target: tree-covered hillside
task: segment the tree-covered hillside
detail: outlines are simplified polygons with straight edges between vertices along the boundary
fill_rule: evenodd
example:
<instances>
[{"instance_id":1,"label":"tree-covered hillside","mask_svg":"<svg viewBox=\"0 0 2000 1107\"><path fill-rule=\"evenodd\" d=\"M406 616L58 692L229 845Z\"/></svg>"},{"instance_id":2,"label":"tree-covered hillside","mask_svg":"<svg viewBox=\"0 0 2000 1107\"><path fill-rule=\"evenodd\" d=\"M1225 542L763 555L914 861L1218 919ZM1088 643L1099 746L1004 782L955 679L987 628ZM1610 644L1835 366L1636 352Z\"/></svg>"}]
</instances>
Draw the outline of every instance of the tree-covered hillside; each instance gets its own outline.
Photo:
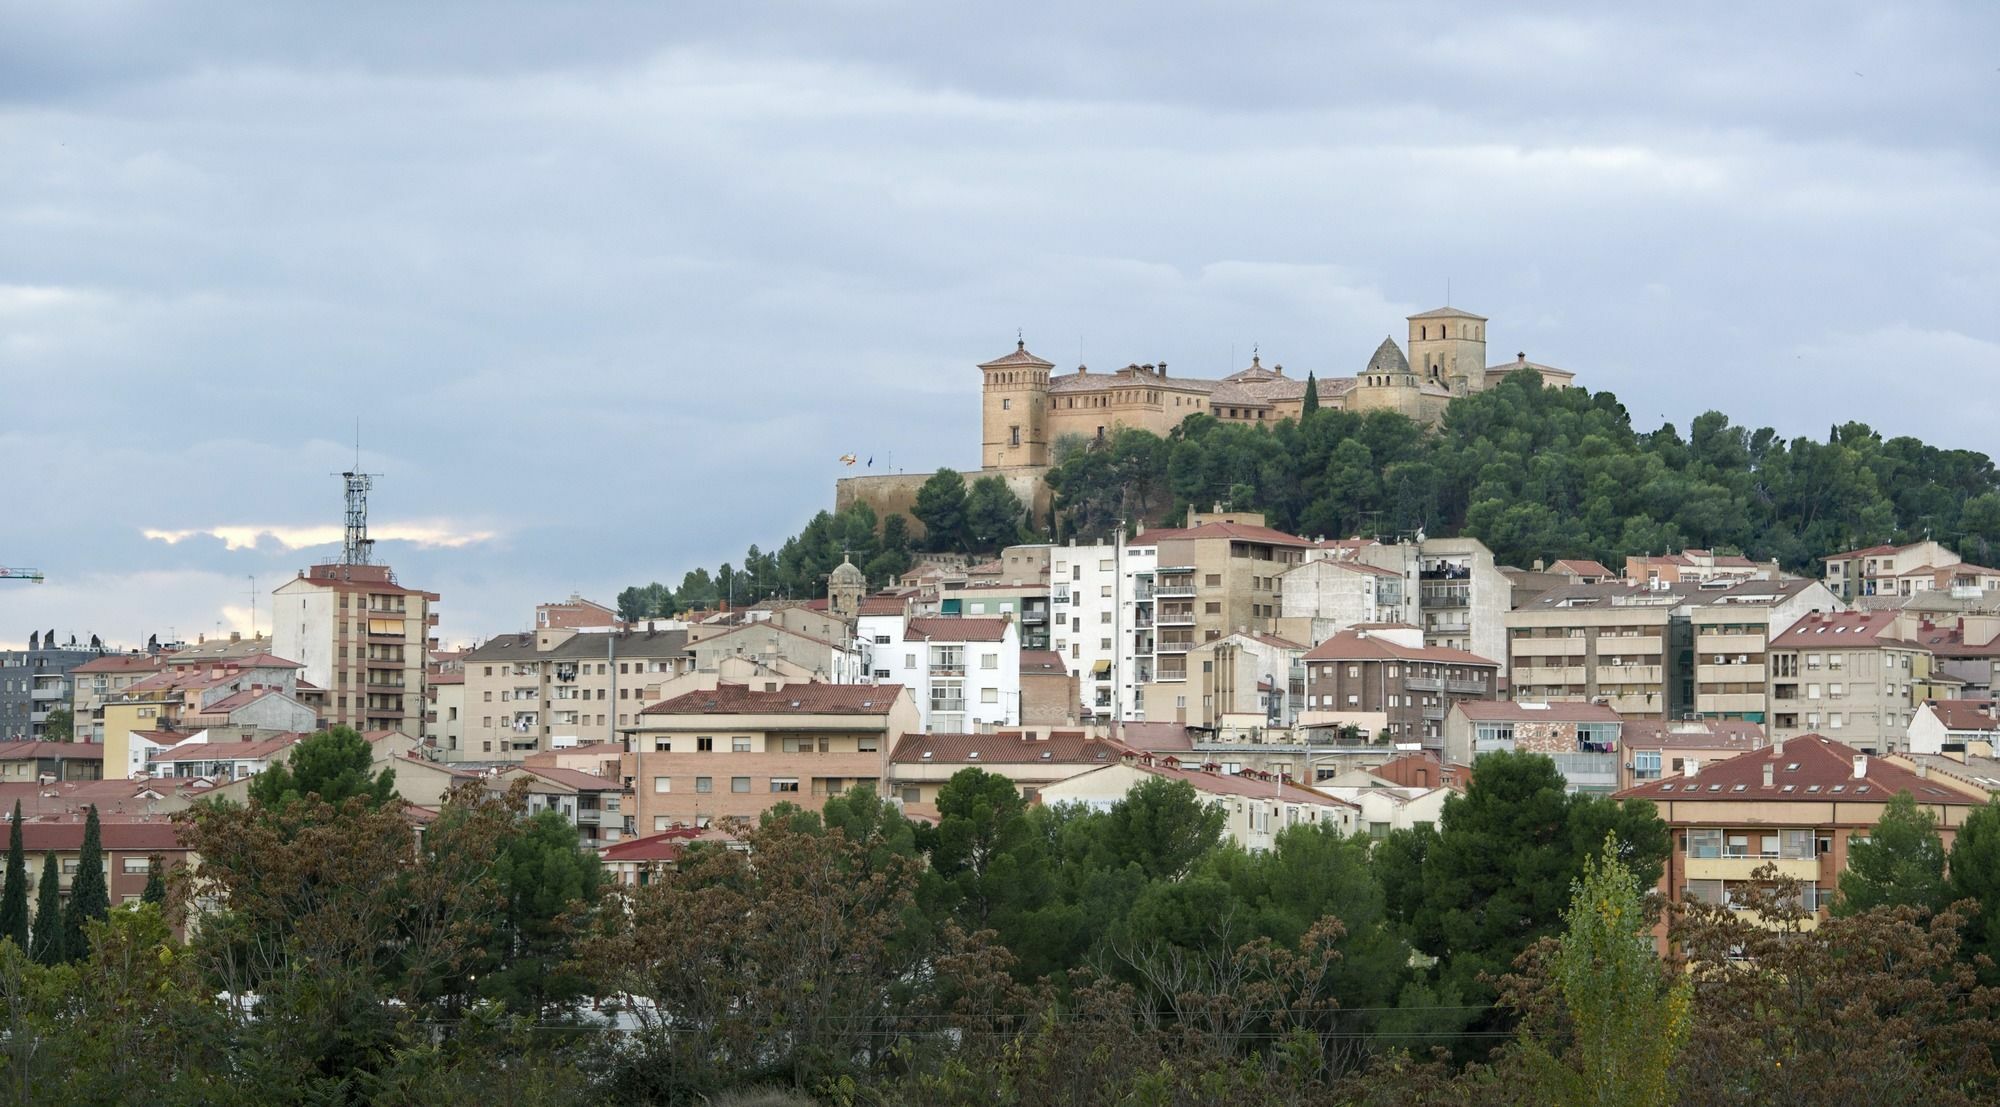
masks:
<instances>
[{"instance_id":1,"label":"tree-covered hillside","mask_svg":"<svg viewBox=\"0 0 2000 1107\"><path fill-rule=\"evenodd\" d=\"M1685 436L1671 424L1640 432L1612 393L1543 388L1536 374L1523 370L1492 390L1456 401L1434 433L1397 413L1320 410L1268 426L1228 425L1205 414L1192 416L1166 436L1123 429L1102 443L1058 442L1059 462L1047 478L1054 492L1054 519L1029 519L1000 483L942 472L919 504L945 521L977 518L982 525L933 526L924 547L986 553L1014 537L998 520L1011 509L1022 519L1021 538L1104 539L1119 525L1177 521L1190 505L1262 510L1276 528L1310 536L1468 535L1482 540L1503 564L1586 556L1619 568L1627 555L1713 547L1813 573L1826 553L1877 543L1937 537L1974 562L1990 563L2000 548L2000 473L1982 452L1939 449L1908 435L1886 439L1861 422L1831 428L1824 442L1738 426L1717 410L1696 417ZM716 584L734 578L738 603L769 595L816 596L846 548L878 584L910 559L913 547L898 516L881 526L864 504L836 514L823 512L773 556L752 549L743 567L689 573L680 594L658 585L621 593L620 608L641 615L709 605L728 594Z\"/></svg>"}]
</instances>

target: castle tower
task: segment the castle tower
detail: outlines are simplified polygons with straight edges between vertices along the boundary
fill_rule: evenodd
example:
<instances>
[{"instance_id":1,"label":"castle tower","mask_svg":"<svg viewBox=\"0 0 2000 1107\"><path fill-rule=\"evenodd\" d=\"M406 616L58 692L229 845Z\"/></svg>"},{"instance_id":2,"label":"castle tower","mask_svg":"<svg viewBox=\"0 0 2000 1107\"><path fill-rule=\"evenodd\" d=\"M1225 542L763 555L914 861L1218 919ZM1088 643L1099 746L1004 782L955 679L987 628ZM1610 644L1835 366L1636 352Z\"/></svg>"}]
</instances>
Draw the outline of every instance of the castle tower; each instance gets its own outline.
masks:
<instances>
[{"instance_id":1,"label":"castle tower","mask_svg":"<svg viewBox=\"0 0 2000 1107\"><path fill-rule=\"evenodd\" d=\"M985 377L982 404L983 437L982 468L989 470L1027 466L1043 467L1049 465L1049 446L1047 432L1047 395L1052 364L1026 351L1023 341L1017 340L1016 350L1000 358L979 365Z\"/></svg>"},{"instance_id":2,"label":"castle tower","mask_svg":"<svg viewBox=\"0 0 2000 1107\"><path fill-rule=\"evenodd\" d=\"M1435 382L1449 389L1456 396L1483 389L1486 365L1485 318L1449 306L1408 317L1408 360L1413 370L1421 379Z\"/></svg>"},{"instance_id":3,"label":"castle tower","mask_svg":"<svg viewBox=\"0 0 2000 1107\"><path fill-rule=\"evenodd\" d=\"M851 621L858 616L859 607L867 587L865 573L844 556L843 562L828 574L828 613Z\"/></svg>"}]
</instances>

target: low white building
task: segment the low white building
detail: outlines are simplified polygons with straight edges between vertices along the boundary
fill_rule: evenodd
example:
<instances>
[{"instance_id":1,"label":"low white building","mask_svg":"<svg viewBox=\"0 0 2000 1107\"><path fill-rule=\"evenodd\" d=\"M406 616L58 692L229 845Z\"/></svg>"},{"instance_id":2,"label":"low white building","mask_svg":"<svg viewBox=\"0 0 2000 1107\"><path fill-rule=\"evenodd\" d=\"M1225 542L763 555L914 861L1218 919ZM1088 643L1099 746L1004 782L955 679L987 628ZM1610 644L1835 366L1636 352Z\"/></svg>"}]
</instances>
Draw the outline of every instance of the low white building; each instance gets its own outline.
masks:
<instances>
[{"instance_id":1,"label":"low white building","mask_svg":"<svg viewBox=\"0 0 2000 1107\"><path fill-rule=\"evenodd\" d=\"M1312 648L1335 634L1359 624L1414 623L1417 607L1408 593L1402 572L1360 561L1320 557L1305 562L1281 575L1279 632Z\"/></svg>"},{"instance_id":2,"label":"low white building","mask_svg":"<svg viewBox=\"0 0 2000 1107\"><path fill-rule=\"evenodd\" d=\"M861 629L871 678L877 683L904 685L915 698L920 714L920 730L927 733L962 733L1020 724L1020 644L1018 627L1011 618L912 617L863 616Z\"/></svg>"},{"instance_id":3,"label":"low white building","mask_svg":"<svg viewBox=\"0 0 2000 1107\"><path fill-rule=\"evenodd\" d=\"M1179 763L1175 758L1133 754L1114 764L1082 773L1043 787L1039 795L1044 804L1078 803L1106 811L1147 779L1159 778L1189 782L1204 801L1223 810L1226 816L1224 832L1232 841L1251 851L1272 849L1278 833L1293 825L1330 825L1345 835L1357 832L1360 808L1316 789L1304 787L1268 774L1246 772L1232 775Z\"/></svg>"},{"instance_id":4,"label":"low white building","mask_svg":"<svg viewBox=\"0 0 2000 1107\"><path fill-rule=\"evenodd\" d=\"M1955 752L1965 752L1983 744L1990 748L2000 733L2000 706L1994 699L1947 699L1926 701L1913 713L1907 732L1907 751L1913 754L1940 754L1949 749Z\"/></svg>"},{"instance_id":5,"label":"low white building","mask_svg":"<svg viewBox=\"0 0 2000 1107\"><path fill-rule=\"evenodd\" d=\"M1413 829L1420 825L1434 825L1440 820L1445 801L1455 793L1453 788L1442 786L1406 786L1359 769L1344 772L1330 780L1315 785L1316 790L1354 804L1359 811L1359 826L1373 837L1381 837L1394 830Z\"/></svg>"}]
</instances>

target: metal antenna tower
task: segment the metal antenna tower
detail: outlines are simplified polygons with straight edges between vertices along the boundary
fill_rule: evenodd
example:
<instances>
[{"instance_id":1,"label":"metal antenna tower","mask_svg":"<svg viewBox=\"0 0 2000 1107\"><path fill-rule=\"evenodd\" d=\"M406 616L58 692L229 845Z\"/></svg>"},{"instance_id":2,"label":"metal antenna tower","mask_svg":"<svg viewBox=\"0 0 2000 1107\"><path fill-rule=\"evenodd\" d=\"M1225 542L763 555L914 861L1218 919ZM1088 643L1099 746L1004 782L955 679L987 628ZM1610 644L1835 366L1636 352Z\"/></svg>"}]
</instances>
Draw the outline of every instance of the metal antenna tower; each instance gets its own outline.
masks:
<instances>
[{"instance_id":1,"label":"metal antenna tower","mask_svg":"<svg viewBox=\"0 0 2000 1107\"><path fill-rule=\"evenodd\" d=\"M367 497L375 475L360 471L359 419L356 428L355 463L353 469L339 474L343 479L345 487L345 530L342 562L344 566L368 565L372 563L373 540L367 536Z\"/></svg>"}]
</instances>

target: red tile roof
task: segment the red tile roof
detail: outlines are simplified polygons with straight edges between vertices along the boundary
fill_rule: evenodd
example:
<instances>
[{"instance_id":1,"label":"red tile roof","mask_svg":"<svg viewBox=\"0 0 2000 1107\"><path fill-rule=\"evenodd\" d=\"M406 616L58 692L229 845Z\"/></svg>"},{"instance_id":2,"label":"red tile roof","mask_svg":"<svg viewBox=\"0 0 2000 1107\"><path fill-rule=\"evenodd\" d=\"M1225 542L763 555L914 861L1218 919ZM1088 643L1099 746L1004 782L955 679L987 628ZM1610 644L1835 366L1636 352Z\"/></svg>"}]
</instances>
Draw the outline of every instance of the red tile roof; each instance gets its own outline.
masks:
<instances>
[{"instance_id":1,"label":"red tile roof","mask_svg":"<svg viewBox=\"0 0 2000 1107\"><path fill-rule=\"evenodd\" d=\"M1564 570L1581 575L1613 578L1617 575L1598 561L1586 559L1559 559L1550 567L1555 570Z\"/></svg>"},{"instance_id":2,"label":"red tile roof","mask_svg":"<svg viewBox=\"0 0 2000 1107\"><path fill-rule=\"evenodd\" d=\"M619 780L572 769L539 765L532 766L522 765L517 771L534 775L555 783L580 791L602 792L607 791L625 791L625 785Z\"/></svg>"},{"instance_id":3,"label":"red tile roof","mask_svg":"<svg viewBox=\"0 0 2000 1107\"><path fill-rule=\"evenodd\" d=\"M114 654L102 656L78 666L70 672L79 674L118 673L141 671L151 672L162 668L166 663L165 657L157 655Z\"/></svg>"},{"instance_id":4,"label":"red tile roof","mask_svg":"<svg viewBox=\"0 0 2000 1107\"><path fill-rule=\"evenodd\" d=\"M0 761L54 759L92 760L100 761L104 758L103 746L97 743L45 741L0 741Z\"/></svg>"},{"instance_id":5,"label":"red tile roof","mask_svg":"<svg viewBox=\"0 0 2000 1107\"><path fill-rule=\"evenodd\" d=\"M1618 792L1617 796L1662 801L1685 800L1770 802L1776 800L1820 802L1840 798L1885 802L1900 792L1909 791L1921 803L1981 804L1987 800L1983 789L1976 798L1938 779L1927 779L1889 759L1864 755L1849 746L1817 734L1809 734L1702 766L1693 777L1679 776L1641 784ZM1855 777L1856 757L1865 757L1865 775ZM1763 785L1764 767L1772 766L1772 784Z\"/></svg>"},{"instance_id":6,"label":"red tile roof","mask_svg":"<svg viewBox=\"0 0 2000 1107\"><path fill-rule=\"evenodd\" d=\"M1286 802L1315 804L1328 807L1354 807L1358 806L1312 788L1289 782L1281 783L1267 774L1227 774L1203 767L1196 761L1181 762L1173 756L1146 758L1135 755L1123 763L1141 771L1175 780L1186 780L1199 791L1214 794L1266 799L1278 797Z\"/></svg>"},{"instance_id":7,"label":"red tile roof","mask_svg":"<svg viewBox=\"0 0 2000 1107\"><path fill-rule=\"evenodd\" d=\"M1310 540L1268 527L1225 522L1210 522L1191 528L1169 528L1144 532L1135 542L1154 543L1176 540L1223 539L1306 548L1314 545Z\"/></svg>"},{"instance_id":8,"label":"red tile roof","mask_svg":"<svg viewBox=\"0 0 2000 1107\"><path fill-rule=\"evenodd\" d=\"M1193 736L1189 728L1183 723L1159 721L1125 722L1112 729L1118 740L1136 750L1166 753L1175 753L1192 750Z\"/></svg>"},{"instance_id":9,"label":"red tile roof","mask_svg":"<svg viewBox=\"0 0 2000 1107\"><path fill-rule=\"evenodd\" d=\"M752 690L745 685L724 683L714 690L689 692L643 709L643 715L750 714L848 714L870 716L885 716L903 693L903 686L896 684L867 685L799 684L769 692Z\"/></svg>"},{"instance_id":10,"label":"red tile roof","mask_svg":"<svg viewBox=\"0 0 2000 1107\"><path fill-rule=\"evenodd\" d=\"M1899 615L1895 609L1833 613L1808 614L1770 642L1769 648L1779 649L1859 647L1863 648L1883 645L1912 646L1917 645L1889 634Z\"/></svg>"},{"instance_id":11,"label":"red tile roof","mask_svg":"<svg viewBox=\"0 0 2000 1107\"><path fill-rule=\"evenodd\" d=\"M264 740L247 742L231 741L187 741L152 755L153 763L191 761L262 760L295 744L301 739L299 735L291 734Z\"/></svg>"},{"instance_id":12,"label":"red tile roof","mask_svg":"<svg viewBox=\"0 0 2000 1107\"><path fill-rule=\"evenodd\" d=\"M908 619L904 638L949 642L1003 642L1011 621L1004 618L961 617L922 617Z\"/></svg>"},{"instance_id":13,"label":"red tile roof","mask_svg":"<svg viewBox=\"0 0 2000 1107\"><path fill-rule=\"evenodd\" d=\"M100 817L100 843L105 850L121 852L179 852L186 848L180 843L178 827L167 818L118 818ZM24 818L21 826L24 851L31 854L52 851L63 853L80 851L86 828L85 815ZM9 821L0 817L0 825Z\"/></svg>"},{"instance_id":14,"label":"red tile roof","mask_svg":"<svg viewBox=\"0 0 2000 1107\"><path fill-rule=\"evenodd\" d=\"M1023 650L1020 655L1020 670L1023 675L1035 675L1046 674L1067 675L1068 669L1066 662L1062 655L1052 650Z\"/></svg>"},{"instance_id":15,"label":"red tile roof","mask_svg":"<svg viewBox=\"0 0 2000 1107\"><path fill-rule=\"evenodd\" d=\"M906 607L906 598L902 596L875 595L866 597L861 601L858 610L859 615L902 615Z\"/></svg>"},{"instance_id":16,"label":"red tile roof","mask_svg":"<svg viewBox=\"0 0 2000 1107\"><path fill-rule=\"evenodd\" d=\"M1988 732L2000 730L2000 720L1995 720L1996 701L1992 699L1944 699L1926 701L1925 705L1949 731L1981 731Z\"/></svg>"},{"instance_id":17,"label":"red tile roof","mask_svg":"<svg viewBox=\"0 0 2000 1107\"><path fill-rule=\"evenodd\" d=\"M1444 647L1413 647L1405 646L1378 635L1362 635L1351 631L1337 634L1327 639L1304 656L1307 661L1371 660L1397 660L1498 668L1498 662L1461 650Z\"/></svg>"}]
</instances>

